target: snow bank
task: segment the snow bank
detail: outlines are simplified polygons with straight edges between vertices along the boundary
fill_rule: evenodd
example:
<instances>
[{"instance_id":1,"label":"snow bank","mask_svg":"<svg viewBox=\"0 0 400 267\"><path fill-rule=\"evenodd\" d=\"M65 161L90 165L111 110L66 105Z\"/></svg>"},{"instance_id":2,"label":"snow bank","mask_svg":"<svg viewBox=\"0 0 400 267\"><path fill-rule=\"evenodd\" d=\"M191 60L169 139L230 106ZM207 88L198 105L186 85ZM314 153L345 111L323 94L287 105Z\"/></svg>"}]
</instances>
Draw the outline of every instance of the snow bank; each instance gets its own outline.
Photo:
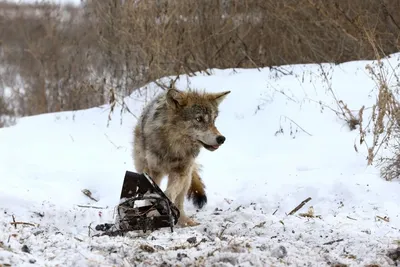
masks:
<instances>
[{"instance_id":1,"label":"snow bank","mask_svg":"<svg viewBox=\"0 0 400 267\"><path fill-rule=\"evenodd\" d=\"M363 105L370 106L376 101L373 92L375 84L365 69L366 60L338 65L299 65L268 69L213 70L211 76L182 77L177 83L178 88L201 88L211 91L231 90L232 92L221 105L221 112L217 122L218 129L227 137L226 143L216 152L201 151L199 161L203 166L202 175L206 185L209 202L205 209L197 211L188 201L187 209L202 225L191 228L176 228L172 235L168 228L148 233L133 233L124 237L90 237L91 228L100 223L113 222L114 208L117 204L125 171L134 169L131 155L133 135L132 131L142 107L160 90L152 83L147 86L146 95L133 94L125 100L133 114L116 109L107 128L109 105L76 112L65 112L22 118L15 127L0 129L0 264L49 266L168 266L172 265L223 266L322 266L338 263L360 266L375 264L386 266L393 263L386 255L389 249L397 248L396 242L400 239L400 220L398 216L400 197L400 185L396 182L387 182L381 179L377 168L367 167L365 147L358 147L358 154L354 149L359 131L350 131L346 124L330 108L337 109L332 93L356 111ZM308 196L310 201L294 215L286 215ZM317 217L311 218L299 216L311 207ZM89 199L82 192L83 188L90 190L97 202ZM17 221L30 223L35 225L12 225L13 217ZM98 206L104 209L83 208L78 205ZM399 55L395 55L388 62L396 63ZM389 217L389 222L376 218Z\"/></svg>"}]
</instances>

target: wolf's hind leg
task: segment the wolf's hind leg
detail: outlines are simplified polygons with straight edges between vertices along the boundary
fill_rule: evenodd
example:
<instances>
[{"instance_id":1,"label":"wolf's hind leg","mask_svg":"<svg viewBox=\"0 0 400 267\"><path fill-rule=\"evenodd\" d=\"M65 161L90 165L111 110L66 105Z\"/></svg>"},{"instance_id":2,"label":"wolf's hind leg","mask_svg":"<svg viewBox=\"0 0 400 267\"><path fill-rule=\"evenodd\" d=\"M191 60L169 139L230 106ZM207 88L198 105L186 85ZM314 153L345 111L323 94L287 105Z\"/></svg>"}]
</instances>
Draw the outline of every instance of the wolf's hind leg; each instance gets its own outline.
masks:
<instances>
[{"instance_id":1,"label":"wolf's hind leg","mask_svg":"<svg viewBox=\"0 0 400 267\"><path fill-rule=\"evenodd\" d=\"M205 191L205 186L199 174L199 166L195 163L192 173L192 177L190 186L188 190L187 191L187 196L189 200L192 200L193 204L200 209L207 203L207 197Z\"/></svg>"}]
</instances>

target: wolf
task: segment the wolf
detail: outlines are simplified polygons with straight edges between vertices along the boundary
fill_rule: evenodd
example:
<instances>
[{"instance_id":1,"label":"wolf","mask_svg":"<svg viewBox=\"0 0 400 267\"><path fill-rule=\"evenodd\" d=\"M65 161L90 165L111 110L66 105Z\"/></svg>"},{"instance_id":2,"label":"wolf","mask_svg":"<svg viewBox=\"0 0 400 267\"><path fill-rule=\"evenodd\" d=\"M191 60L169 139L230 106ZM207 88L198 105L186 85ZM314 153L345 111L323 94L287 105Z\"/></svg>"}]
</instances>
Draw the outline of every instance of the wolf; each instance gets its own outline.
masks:
<instances>
[{"instance_id":1,"label":"wolf","mask_svg":"<svg viewBox=\"0 0 400 267\"><path fill-rule=\"evenodd\" d=\"M168 176L168 181L165 195L176 205L180 212L180 217L177 224L182 227L195 226L201 224L185 215L184 204L185 197L192 200L193 204L201 209L207 202L204 184L199 174L199 164L195 163L202 147L212 152L216 150L225 142L226 137L221 134L215 126L215 122L219 112L219 105L231 91L227 91L216 93L209 93L190 89L184 92L172 86L157 96L146 105L134 129L133 154L135 170L140 173L147 172L159 187L163 177Z\"/></svg>"}]
</instances>

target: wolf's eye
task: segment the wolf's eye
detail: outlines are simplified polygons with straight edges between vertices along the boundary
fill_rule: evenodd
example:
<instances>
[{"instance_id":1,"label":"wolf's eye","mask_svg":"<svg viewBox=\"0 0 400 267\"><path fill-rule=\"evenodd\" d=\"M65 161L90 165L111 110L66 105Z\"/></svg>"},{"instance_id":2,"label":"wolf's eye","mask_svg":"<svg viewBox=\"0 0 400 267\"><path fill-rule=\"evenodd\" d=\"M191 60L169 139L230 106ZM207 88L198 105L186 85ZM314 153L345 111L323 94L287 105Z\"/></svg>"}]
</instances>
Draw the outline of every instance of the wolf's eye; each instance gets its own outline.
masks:
<instances>
[{"instance_id":1,"label":"wolf's eye","mask_svg":"<svg viewBox=\"0 0 400 267\"><path fill-rule=\"evenodd\" d=\"M196 121L199 122L203 122L203 120L204 122L203 117L196 117Z\"/></svg>"}]
</instances>

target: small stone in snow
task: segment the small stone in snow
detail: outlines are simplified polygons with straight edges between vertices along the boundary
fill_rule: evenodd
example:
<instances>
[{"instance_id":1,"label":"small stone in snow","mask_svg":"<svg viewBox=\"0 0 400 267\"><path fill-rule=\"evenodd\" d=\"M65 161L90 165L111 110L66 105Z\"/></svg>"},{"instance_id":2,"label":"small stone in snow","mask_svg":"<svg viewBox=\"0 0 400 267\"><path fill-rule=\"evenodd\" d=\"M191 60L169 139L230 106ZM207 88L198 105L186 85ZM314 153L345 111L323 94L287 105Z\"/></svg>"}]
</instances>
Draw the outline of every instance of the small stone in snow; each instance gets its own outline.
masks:
<instances>
[{"instance_id":1,"label":"small stone in snow","mask_svg":"<svg viewBox=\"0 0 400 267\"><path fill-rule=\"evenodd\" d=\"M36 236L43 233L44 231L43 230L40 230L35 232L32 234Z\"/></svg>"},{"instance_id":2,"label":"small stone in snow","mask_svg":"<svg viewBox=\"0 0 400 267\"><path fill-rule=\"evenodd\" d=\"M192 238L188 238L187 241L188 243L192 244L196 243L197 240L196 237L190 237Z\"/></svg>"},{"instance_id":3,"label":"small stone in snow","mask_svg":"<svg viewBox=\"0 0 400 267\"><path fill-rule=\"evenodd\" d=\"M152 247L148 245L144 244L142 244L141 246L140 244L140 249L149 253L151 253L155 252L155 249Z\"/></svg>"},{"instance_id":4,"label":"small stone in snow","mask_svg":"<svg viewBox=\"0 0 400 267\"><path fill-rule=\"evenodd\" d=\"M23 252L30 253L30 251L28 247L29 246L23 245L21 249Z\"/></svg>"},{"instance_id":5,"label":"small stone in snow","mask_svg":"<svg viewBox=\"0 0 400 267\"><path fill-rule=\"evenodd\" d=\"M187 258L188 257L187 254L183 253L178 253L177 256L177 260L181 261L183 258Z\"/></svg>"},{"instance_id":6,"label":"small stone in snow","mask_svg":"<svg viewBox=\"0 0 400 267\"><path fill-rule=\"evenodd\" d=\"M36 260L34 259L30 259L29 262L30 263L32 264L36 263Z\"/></svg>"},{"instance_id":7,"label":"small stone in snow","mask_svg":"<svg viewBox=\"0 0 400 267\"><path fill-rule=\"evenodd\" d=\"M365 233L370 235L371 234L371 230L367 229L365 230L360 231L364 233Z\"/></svg>"},{"instance_id":8,"label":"small stone in snow","mask_svg":"<svg viewBox=\"0 0 400 267\"><path fill-rule=\"evenodd\" d=\"M220 259L220 261L224 263L231 263L229 264L236 266L234 265L238 265L238 261L237 257L231 257L227 256Z\"/></svg>"},{"instance_id":9,"label":"small stone in snow","mask_svg":"<svg viewBox=\"0 0 400 267\"><path fill-rule=\"evenodd\" d=\"M262 251L265 251L269 248L264 244L260 245L262 246L256 247Z\"/></svg>"},{"instance_id":10,"label":"small stone in snow","mask_svg":"<svg viewBox=\"0 0 400 267\"><path fill-rule=\"evenodd\" d=\"M287 251L285 247L284 246L280 246L278 247L271 252L271 254L275 257L280 259L285 257L286 255L287 257Z\"/></svg>"}]
</instances>

